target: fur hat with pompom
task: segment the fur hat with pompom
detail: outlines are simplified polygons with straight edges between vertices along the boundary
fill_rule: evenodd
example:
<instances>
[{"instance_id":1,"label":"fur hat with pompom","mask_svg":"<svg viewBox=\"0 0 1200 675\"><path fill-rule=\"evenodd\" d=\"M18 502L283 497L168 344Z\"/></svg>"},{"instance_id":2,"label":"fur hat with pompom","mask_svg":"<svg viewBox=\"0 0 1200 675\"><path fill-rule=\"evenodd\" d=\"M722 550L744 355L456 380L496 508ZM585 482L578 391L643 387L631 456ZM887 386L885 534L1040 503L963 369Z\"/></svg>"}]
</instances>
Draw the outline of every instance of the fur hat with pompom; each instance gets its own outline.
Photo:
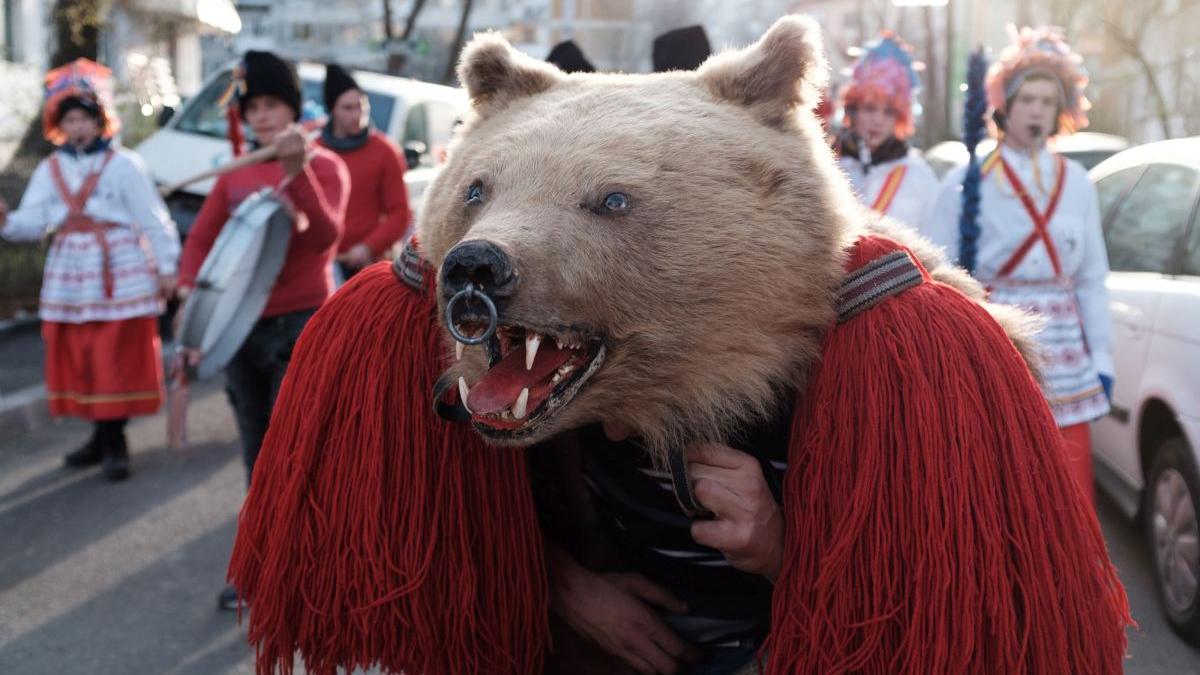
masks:
<instances>
[{"instance_id":1,"label":"fur hat with pompom","mask_svg":"<svg viewBox=\"0 0 1200 675\"><path fill-rule=\"evenodd\" d=\"M1066 43L1062 29L1050 27L1016 29L1011 23L1008 28L1012 44L1004 50L988 72L985 86L989 104L999 126L1003 126L1008 104L1022 84L1035 74L1047 75L1059 84L1062 97L1056 133L1072 133L1088 125L1087 111L1091 106L1083 92L1089 80L1080 56Z\"/></svg>"},{"instance_id":2,"label":"fur hat with pompom","mask_svg":"<svg viewBox=\"0 0 1200 675\"><path fill-rule=\"evenodd\" d=\"M861 104L874 103L885 106L895 113L896 119L893 135L902 140L909 138L915 131L913 108L913 94L921 86L916 70L921 65L913 61L911 49L905 42L891 32L884 32L880 39L863 47L861 55L854 67L851 81L843 94L843 104L845 111L844 125L852 126L852 115Z\"/></svg>"}]
</instances>

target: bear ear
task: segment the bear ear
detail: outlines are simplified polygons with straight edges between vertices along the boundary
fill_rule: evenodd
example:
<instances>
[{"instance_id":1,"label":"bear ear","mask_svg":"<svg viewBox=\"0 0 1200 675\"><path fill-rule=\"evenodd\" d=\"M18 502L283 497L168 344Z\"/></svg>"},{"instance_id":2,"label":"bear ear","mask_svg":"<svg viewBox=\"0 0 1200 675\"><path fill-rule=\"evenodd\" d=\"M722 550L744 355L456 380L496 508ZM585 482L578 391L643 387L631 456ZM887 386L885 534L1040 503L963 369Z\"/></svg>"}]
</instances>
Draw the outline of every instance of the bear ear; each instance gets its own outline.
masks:
<instances>
[{"instance_id":1,"label":"bear ear","mask_svg":"<svg viewBox=\"0 0 1200 675\"><path fill-rule=\"evenodd\" d=\"M797 107L815 105L828 80L828 66L823 49L820 29L815 20L807 16L791 15L780 18L758 42L744 49L723 53L708 60L698 71L697 77L717 98L749 107L770 126L782 127Z\"/></svg>"},{"instance_id":2,"label":"bear ear","mask_svg":"<svg viewBox=\"0 0 1200 675\"><path fill-rule=\"evenodd\" d=\"M562 72L548 64L536 60L514 50L504 38L497 33L478 33L463 50L457 70L459 79L465 87L474 107L481 115L486 116L502 108L515 99L534 95L545 91L563 78Z\"/></svg>"}]
</instances>

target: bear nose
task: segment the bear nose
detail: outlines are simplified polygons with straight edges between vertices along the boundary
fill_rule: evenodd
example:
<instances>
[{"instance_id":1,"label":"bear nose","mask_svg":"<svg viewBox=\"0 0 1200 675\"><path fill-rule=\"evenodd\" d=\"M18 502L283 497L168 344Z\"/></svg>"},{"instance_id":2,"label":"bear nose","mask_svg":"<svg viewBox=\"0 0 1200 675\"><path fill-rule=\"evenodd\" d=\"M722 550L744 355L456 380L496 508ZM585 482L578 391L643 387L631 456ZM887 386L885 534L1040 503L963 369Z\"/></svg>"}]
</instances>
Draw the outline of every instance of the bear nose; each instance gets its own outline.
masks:
<instances>
[{"instance_id":1,"label":"bear nose","mask_svg":"<svg viewBox=\"0 0 1200 675\"><path fill-rule=\"evenodd\" d=\"M448 298L462 290L470 283L487 294L494 301L510 296L515 289L516 276L510 258L494 243L484 240L473 240L460 243L448 253L442 265L441 278L442 293Z\"/></svg>"}]
</instances>

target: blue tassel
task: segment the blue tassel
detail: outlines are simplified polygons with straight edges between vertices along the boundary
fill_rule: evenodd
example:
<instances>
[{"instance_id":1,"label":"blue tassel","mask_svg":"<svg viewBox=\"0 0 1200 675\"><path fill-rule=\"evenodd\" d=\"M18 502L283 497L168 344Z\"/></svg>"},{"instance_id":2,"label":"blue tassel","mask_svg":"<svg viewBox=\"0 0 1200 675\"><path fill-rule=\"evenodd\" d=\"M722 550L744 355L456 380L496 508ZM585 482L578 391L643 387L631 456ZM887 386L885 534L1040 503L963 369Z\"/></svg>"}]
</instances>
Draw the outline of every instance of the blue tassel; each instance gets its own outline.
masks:
<instances>
[{"instance_id":1,"label":"blue tassel","mask_svg":"<svg viewBox=\"0 0 1200 675\"><path fill-rule=\"evenodd\" d=\"M969 164L962 186L962 205L959 224L960 242L958 264L973 275L976 266L978 241L980 234L980 226L978 220L982 176L976 149L986 130L984 117L987 110L987 103L984 84L988 63L982 47L970 56L967 73L967 91L964 104L963 141L969 153Z\"/></svg>"}]
</instances>

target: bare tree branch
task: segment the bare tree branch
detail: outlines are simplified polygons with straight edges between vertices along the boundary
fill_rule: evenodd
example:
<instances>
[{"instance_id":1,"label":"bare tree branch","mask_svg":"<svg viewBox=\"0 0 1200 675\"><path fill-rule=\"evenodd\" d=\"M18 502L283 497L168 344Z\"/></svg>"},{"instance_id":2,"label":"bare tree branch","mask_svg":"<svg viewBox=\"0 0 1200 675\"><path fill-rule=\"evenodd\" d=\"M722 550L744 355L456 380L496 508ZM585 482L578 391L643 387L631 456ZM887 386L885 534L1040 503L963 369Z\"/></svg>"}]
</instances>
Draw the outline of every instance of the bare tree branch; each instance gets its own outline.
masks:
<instances>
[{"instance_id":1,"label":"bare tree branch","mask_svg":"<svg viewBox=\"0 0 1200 675\"><path fill-rule=\"evenodd\" d=\"M452 85L456 76L456 67L464 42L470 14L475 0L463 0L463 10L460 16L460 21L456 33L455 39L451 47L447 69L443 77L443 83Z\"/></svg>"},{"instance_id":2,"label":"bare tree branch","mask_svg":"<svg viewBox=\"0 0 1200 675\"><path fill-rule=\"evenodd\" d=\"M1145 53L1142 47L1143 42L1141 36L1149 22L1142 21L1141 33L1133 35L1126 34L1120 25L1114 21L1112 16L1105 16L1102 20L1106 31L1129 57L1136 61L1142 70L1155 104L1158 119L1165 138L1170 138L1174 136L1171 124L1169 108L1154 68Z\"/></svg>"},{"instance_id":3,"label":"bare tree branch","mask_svg":"<svg viewBox=\"0 0 1200 675\"><path fill-rule=\"evenodd\" d=\"M401 40L407 41L412 34L415 27L418 16L426 3L426 0L414 0L413 4L406 22L404 31L401 36Z\"/></svg>"}]
</instances>

